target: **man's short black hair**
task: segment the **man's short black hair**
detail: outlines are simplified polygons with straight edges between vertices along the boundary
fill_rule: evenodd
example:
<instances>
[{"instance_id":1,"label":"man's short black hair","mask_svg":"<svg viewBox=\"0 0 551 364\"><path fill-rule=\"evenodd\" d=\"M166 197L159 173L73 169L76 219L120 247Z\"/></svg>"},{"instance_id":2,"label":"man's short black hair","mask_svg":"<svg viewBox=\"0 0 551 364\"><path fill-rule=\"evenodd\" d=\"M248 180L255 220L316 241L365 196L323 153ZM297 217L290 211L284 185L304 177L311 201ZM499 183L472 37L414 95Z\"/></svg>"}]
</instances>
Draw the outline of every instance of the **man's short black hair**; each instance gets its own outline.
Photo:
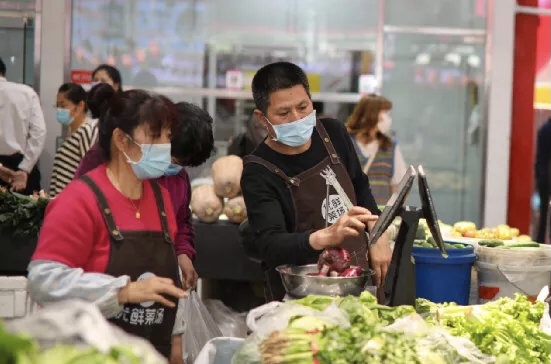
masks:
<instances>
[{"instance_id":1,"label":"man's short black hair","mask_svg":"<svg viewBox=\"0 0 551 364\"><path fill-rule=\"evenodd\" d=\"M1 57L0 58L0 75L5 76L6 72L6 66Z\"/></svg>"},{"instance_id":2,"label":"man's short black hair","mask_svg":"<svg viewBox=\"0 0 551 364\"><path fill-rule=\"evenodd\" d=\"M282 89L287 89L297 85L303 85L310 98L310 91L307 76L301 68L293 63L281 61L269 64L258 70L252 80L252 88L253 98L257 109L265 113L269 105L269 98L272 93Z\"/></svg>"}]
</instances>

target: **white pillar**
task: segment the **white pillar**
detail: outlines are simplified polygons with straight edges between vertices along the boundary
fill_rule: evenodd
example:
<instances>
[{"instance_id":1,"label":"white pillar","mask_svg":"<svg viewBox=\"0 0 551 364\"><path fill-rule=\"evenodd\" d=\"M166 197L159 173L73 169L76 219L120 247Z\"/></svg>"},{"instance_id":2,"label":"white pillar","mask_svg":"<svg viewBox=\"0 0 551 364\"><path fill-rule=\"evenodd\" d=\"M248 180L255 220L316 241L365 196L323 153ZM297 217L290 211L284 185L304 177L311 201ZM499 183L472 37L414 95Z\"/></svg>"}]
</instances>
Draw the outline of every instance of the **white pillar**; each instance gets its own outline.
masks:
<instances>
[{"instance_id":1,"label":"white pillar","mask_svg":"<svg viewBox=\"0 0 551 364\"><path fill-rule=\"evenodd\" d=\"M488 32L489 50L490 57L487 61L487 79L492 81L485 84L489 86L487 105L487 138L485 178L484 209L483 222L485 226L493 226L507 222L509 176L510 147L511 137L512 103L514 54L515 10L516 0L490 0Z\"/></svg>"},{"instance_id":2,"label":"white pillar","mask_svg":"<svg viewBox=\"0 0 551 364\"><path fill-rule=\"evenodd\" d=\"M56 145L56 138L62 134L61 125L56 121L54 105L56 104L56 95L58 87L64 82L64 65L66 50L70 46L67 42L66 29L69 29L66 24L68 18L66 2L58 0L41 0L41 9L36 10L41 13L41 19L40 34L34 35L40 38L40 56L39 93L46 123L47 131L47 137L45 147L40 159L39 167L42 175L42 187L47 190L49 186Z\"/></svg>"}]
</instances>

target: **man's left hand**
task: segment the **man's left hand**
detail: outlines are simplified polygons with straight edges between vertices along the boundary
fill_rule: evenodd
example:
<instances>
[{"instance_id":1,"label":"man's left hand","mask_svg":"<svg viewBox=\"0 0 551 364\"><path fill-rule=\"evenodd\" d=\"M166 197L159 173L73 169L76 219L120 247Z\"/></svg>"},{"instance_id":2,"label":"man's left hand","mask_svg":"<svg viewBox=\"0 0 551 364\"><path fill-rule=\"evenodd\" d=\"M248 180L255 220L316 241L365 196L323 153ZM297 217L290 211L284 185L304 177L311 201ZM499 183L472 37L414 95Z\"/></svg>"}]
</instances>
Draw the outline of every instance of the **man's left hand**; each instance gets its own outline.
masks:
<instances>
[{"instance_id":1,"label":"man's left hand","mask_svg":"<svg viewBox=\"0 0 551 364\"><path fill-rule=\"evenodd\" d=\"M388 269L392 259L392 251L390 247L388 235L387 233L384 233L375 244L370 246L368 252L368 259L370 263L371 268L375 271L375 283L378 287L382 287L385 280Z\"/></svg>"},{"instance_id":2,"label":"man's left hand","mask_svg":"<svg viewBox=\"0 0 551 364\"><path fill-rule=\"evenodd\" d=\"M12 182L12 189L15 191L19 191L24 190L27 186L28 178L28 174L27 172L22 170L18 170L13 173Z\"/></svg>"},{"instance_id":3,"label":"man's left hand","mask_svg":"<svg viewBox=\"0 0 551 364\"><path fill-rule=\"evenodd\" d=\"M197 283L198 275L194 268L193 264L190 258L185 254L180 254L178 257L178 262L180 267L182 271L182 281L184 290L193 289Z\"/></svg>"}]
</instances>

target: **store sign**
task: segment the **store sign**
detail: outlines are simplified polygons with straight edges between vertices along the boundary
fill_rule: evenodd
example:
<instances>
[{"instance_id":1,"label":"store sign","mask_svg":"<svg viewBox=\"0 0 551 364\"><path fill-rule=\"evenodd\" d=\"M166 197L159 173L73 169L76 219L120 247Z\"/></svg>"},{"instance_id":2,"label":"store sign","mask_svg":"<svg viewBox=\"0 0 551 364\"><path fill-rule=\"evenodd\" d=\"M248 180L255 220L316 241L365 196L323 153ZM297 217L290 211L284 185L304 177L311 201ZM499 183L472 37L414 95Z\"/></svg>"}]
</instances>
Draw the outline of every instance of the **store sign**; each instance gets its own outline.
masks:
<instances>
[{"instance_id":1,"label":"store sign","mask_svg":"<svg viewBox=\"0 0 551 364\"><path fill-rule=\"evenodd\" d=\"M228 70L226 73L226 88L232 90L242 90L243 88L244 81L243 72L240 70Z\"/></svg>"},{"instance_id":2,"label":"store sign","mask_svg":"<svg viewBox=\"0 0 551 364\"><path fill-rule=\"evenodd\" d=\"M71 70L71 81L72 83L81 84L87 84L91 83L92 79L92 71L88 70Z\"/></svg>"}]
</instances>

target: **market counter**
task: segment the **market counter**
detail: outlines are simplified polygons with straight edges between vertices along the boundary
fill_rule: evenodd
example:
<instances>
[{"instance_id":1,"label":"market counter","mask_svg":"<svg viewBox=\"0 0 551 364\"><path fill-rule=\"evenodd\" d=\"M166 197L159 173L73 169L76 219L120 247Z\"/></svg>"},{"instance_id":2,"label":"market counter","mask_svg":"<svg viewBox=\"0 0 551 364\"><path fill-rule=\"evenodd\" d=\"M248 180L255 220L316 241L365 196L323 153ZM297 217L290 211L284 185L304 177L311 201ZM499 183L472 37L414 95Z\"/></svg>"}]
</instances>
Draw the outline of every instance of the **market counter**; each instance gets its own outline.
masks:
<instances>
[{"instance_id":1,"label":"market counter","mask_svg":"<svg viewBox=\"0 0 551 364\"><path fill-rule=\"evenodd\" d=\"M10 234L0 234L0 245L1 249L0 258L0 275L15 276L27 276L27 267L30 261L31 256L36 248L37 238L33 237L15 237Z\"/></svg>"},{"instance_id":2,"label":"market counter","mask_svg":"<svg viewBox=\"0 0 551 364\"><path fill-rule=\"evenodd\" d=\"M197 251L196 259L194 263L195 268L200 278L206 279L225 280L231 280L253 282L263 282L265 278L259 263L250 260L246 255L244 249L239 241L238 225L230 222L221 220L216 223L204 223L194 219L193 223L195 230L195 247Z\"/></svg>"}]
</instances>

